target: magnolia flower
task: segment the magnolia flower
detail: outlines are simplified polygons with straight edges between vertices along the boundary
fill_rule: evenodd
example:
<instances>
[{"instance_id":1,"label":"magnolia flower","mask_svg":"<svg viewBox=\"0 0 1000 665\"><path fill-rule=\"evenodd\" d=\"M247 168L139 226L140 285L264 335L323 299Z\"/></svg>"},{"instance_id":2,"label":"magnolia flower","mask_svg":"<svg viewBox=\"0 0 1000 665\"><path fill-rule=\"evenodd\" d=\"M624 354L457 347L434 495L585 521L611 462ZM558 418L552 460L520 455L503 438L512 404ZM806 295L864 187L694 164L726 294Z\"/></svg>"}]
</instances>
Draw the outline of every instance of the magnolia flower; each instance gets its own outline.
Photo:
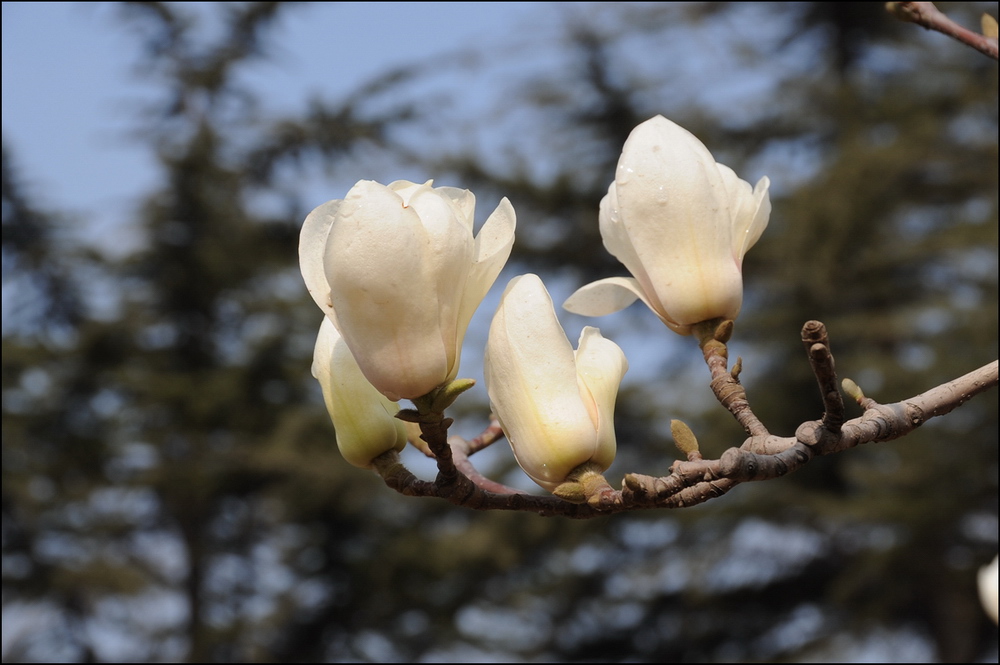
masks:
<instances>
[{"instance_id":1,"label":"magnolia flower","mask_svg":"<svg viewBox=\"0 0 1000 665\"><path fill-rule=\"evenodd\" d=\"M984 609L989 617L996 623L998 622L998 560L1000 557L995 557L989 565L981 567L978 573L977 579L980 599Z\"/></svg>"},{"instance_id":2,"label":"magnolia flower","mask_svg":"<svg viewBox=\"0 0 1000 665\"><path fill-rule=\"evenodd\" d=\"M759 238L767 224L770 212L769 179L763 176L753 189L729 168L716 162L706 147L691 133L659 115L637 126L627 139L618 163L616 176L600 206L600 229L606 249L623 263L634 277L604 279L582 287L563 304L568 311L589 316L598 316L616 312L640 298L670 329L687 336L694 324L718 318L734 319L740 311L742 299L742 258Z\"/></svg>"},{"instance_id":3,"label":"magnolia flower","mask_svg":"<svg viewBox=\"0 0 1000 665\"><path fill-rule=\"evenodd\" d=\"M339 333L329 318L324 318L315 346L312 374L320 383L326 405L336 430L337 445L346 460L359 467L369 467L375 457L390 450L402 450L408 440L404 422L395 418L398 406L378 392L365 378Z\"/></svg>"},{"instance_id":4,"label":"magnolia flower","mask_svg":"<svg viewBox=\"0 0 1000 665\"><path fill-rule=\"evenodd\" d=\"M461 347L470 319L507 260L513 243L516 214L505 197L474 239L472 234L475 197L469 190L398 181L385 186L373 181L359 181L342 200L333 200L316 208L306 219L300 235L299 255L302 273L310 294L339 330L368 381L390 400L418 398L457 376Z\"/></svg>"},{"instance_id":5,"label":"magnolia flower","mask_svg":"<svg viewBox=\"0 0 1000 665\"><path fill-rule=\"evenodd\" d=\"M602 337L598 328L584 327L575 353L557 319L550 296L538 276L529 274L512 279L506 288L490 328L484 362L485 382L492 405L521 468L539 485L550 491L565 481L572 471L584 463L593 462L602 471L610 466L616 451L613 415L618 388L628 366L624 354L615 343Z\"/></svg>"}]
</instances>

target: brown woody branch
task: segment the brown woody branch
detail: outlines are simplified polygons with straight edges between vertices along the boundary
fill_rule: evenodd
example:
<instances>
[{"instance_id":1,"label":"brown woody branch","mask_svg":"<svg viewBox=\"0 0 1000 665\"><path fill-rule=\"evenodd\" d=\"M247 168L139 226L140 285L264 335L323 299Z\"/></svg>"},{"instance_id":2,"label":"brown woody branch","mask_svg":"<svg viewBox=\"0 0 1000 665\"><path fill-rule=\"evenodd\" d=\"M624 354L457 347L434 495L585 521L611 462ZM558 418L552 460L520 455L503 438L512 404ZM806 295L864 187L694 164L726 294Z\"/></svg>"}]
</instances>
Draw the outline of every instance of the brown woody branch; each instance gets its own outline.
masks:
<instances>
[{"instance_id":1,"label":"brown woody branch","mask_svg":"<svg viewBox=\"0 0 1000 665\"><path fill-rule=\"evenodd\" d=\"M953 21L944 14L931 2L886 2L886 9L899 20L915 23L927 29L939 32L973 48L996 60L998 59L998 43L996 37L989 37L964 28Z\"/></svg>"},{"instance_id":2,"label":"brown woody branch","mask_svg":"<svg viewBox=\"0 0 1000 665\"><path fill-rule=\"evenodd\" d=\"M734 324L732 320L714 320L696 326L693 333L698 339L705 361L709 368L712 376L710 387L718 400L736 419L750 436L766 436L769 432L752 411L745 391L738 378L743 363L738 359L732 371L728 369L728 351L726 345L731 336Z\"/></svg>"},{"instance_id":3,"label":"brown woody branch","mask_svg":"<svg viewBox=\"0 0 1000 665\"><path fill-rule=\"evenodd\" d=\"M978 394L998 385L998 365L997 360L961 377L898 403L882 405L856 391L855 399L865 411L862 416L844 422L844 404L836 382L833 357L824 325L812 320L803 327L802 338L823 398L825 411L822 419L801 424L792 438L770 435L752 412L734 372L726 371L725 343L718 339L729 335L712 333L702 338L706 361L713 374L713 388L718 377L731 377L717 383L728 388L715 392L721 401L752 434L739 448L729 448L717 461L694 458L674 462L668 475L661 477L626 474L621 491L616 491L597 507L584 503L571 503L554 496L528 494L485 479L472 466L468 456L501 437L494 423L480 436L470 442L446 435L451 420L418 404L418 410L408 410L404 418L420 424L421 436L437 461L439 471L434 482L419 479L405 468L394 450L375 459L374 466L389 487L404 495L437 497L458 505L479 510L512 510L532 512L542 515L587 518L639 509L688 507L722 495L743 482L775 479L800 468L816 456L832 454L866 443L875 443L903 437L931 419L948 413Z\"/></svg>"},{"instance_id":4,"label":"brown woody branch","mask_svg":"<svg viewBox=\"0 0 1000 665\"><path fill-rule=\"evenodd\" d=\"M808 321L802 329L802 340L818 383L824 406L823 426L833 432L838 434L845 418L845 409L843 399L837 382L833 359L825 326L820 321Z\"/></svg>"}]
</instances>

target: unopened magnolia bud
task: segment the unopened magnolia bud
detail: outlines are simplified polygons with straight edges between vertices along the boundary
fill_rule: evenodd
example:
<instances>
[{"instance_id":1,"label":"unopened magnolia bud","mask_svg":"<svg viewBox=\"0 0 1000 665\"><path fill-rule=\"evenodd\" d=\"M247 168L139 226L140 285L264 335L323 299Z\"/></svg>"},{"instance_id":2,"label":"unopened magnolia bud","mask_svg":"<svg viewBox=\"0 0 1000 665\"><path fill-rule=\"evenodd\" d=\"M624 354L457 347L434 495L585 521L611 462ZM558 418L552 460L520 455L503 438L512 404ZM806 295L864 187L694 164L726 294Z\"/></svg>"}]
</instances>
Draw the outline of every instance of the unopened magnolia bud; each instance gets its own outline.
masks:
<instances>
[{"instance_id":1,"label":"unopened magnolia bud","mask_svg":"<svg viewBox=\"0 0 1000 665\"><path fill-rule=\"evenodd\" d=\"M998 26L998 20L988 14L984 13L981 18L981 26L983 35L988 38L997 39L1000 37L1000 26Z\"/></svg>"},{"instance_id":2,"label":"unopened magnolia bud","mask_svg":"<svg viewBox=\"0 0 1000 665\"><path fill-rule=\"evenodd\" d=\"M684 422L675 419L671 421L671 431L675 444L680 451L686 454L686 455L699 450L698 442L692 430Z\"/></svg>"},{"instance_id":3,"label":"unopened magnolia bud","mask_svg":"<svg viewBox=\"0 0 1000 665\"><path fill-rule=\"evenodd\" d=\"M627 369L626 357L615 343L604 338L596 328L585 327L575 352L557 319L548 293L537 275L524 275L512 279L504 293L490 328L484 362L484 375L493 410L500 422L520 466L540 486L551 492L571 478L572 472L585 463L591 463L602 472L615 458L614 407L620 383ZM575 487L565 487L560 495L571 501L578 499Z\"/></svg>"},{"instance_id":4,"label":"unopened magnolia bud","mask_svg":"<svg viewBox=\"0 0 1000 665\"><path fill-rule=\"evenodd\" d=\"M443 413L446 409L452 405L459 395L473 387L475 383L474 379L456 379L442 386L434 396L431 408L432 412L437 413Z\"/></svg>"},{"instance_id":5,"label":"unopened magnolia bud","mask_svg":"<svg viewBox=\"0 0 1000 665\"><path fill-rule=\"evenodd\" d=\"M842 385L844 392L857 402L860 403L866 398L861 388L852 380L848 378L844 378L842 381Z\"/></svg>"}]
</instances>

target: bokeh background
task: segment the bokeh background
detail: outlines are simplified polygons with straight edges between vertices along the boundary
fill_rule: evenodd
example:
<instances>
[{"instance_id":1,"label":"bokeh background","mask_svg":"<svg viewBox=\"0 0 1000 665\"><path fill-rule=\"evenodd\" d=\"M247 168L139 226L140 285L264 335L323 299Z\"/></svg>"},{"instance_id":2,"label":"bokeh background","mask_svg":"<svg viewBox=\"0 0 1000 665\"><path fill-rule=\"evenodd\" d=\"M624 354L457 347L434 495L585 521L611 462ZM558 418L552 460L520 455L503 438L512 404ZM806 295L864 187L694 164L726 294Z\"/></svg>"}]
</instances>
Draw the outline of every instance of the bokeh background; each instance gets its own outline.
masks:
<instances>
[{"instance_id":1,"label":"bokeh background","mask_svg":"<svg viewBox=\"0 0 1000 665\"><path fill-rule=\"evenodd\" d=\"M321 316L301 283L296 260L297 231L308 211L363 179L423 181L473 189L479 224L505 195L519 214L512 259L473 321L460 374L479 379L486 328L506 279L528 271L541 274L557 302L588 280L625 273L599 242L597 208L630 128L659 112L690 130L749 182L770 175L774 208L769 228L745 262L747 293L731 350L742 357L750 401L772 432L785 436L822 409L797 335L809 318L827 323L839 369L880 402L898 401L983 365L997 357L997 64L966 46L888 17L880 3L3 3L2 650L3 661L400 661L429 662L996 661L998 633L979 607L975 572L997 552L997 400L990 392L901 440L815 460L793 476L739 488L704 506L583 521L468 511L435 500L404 498L341 459L309 363ZM744 440L739 427L712 399L698 349L638 306L599 320L561 315L571 340L592 323L621 345L632 362L616 413L620 455L608 475L614 484L627 471L662 475L675 457L668 421L684 418L712 456ZM472 437L489 422L485 392L478 386L454 406L455 432ZM503 442L473 458L487 475L531 490ZM995 3L938 3L953 19L974 28ZM434 469L416 453L406 463L427 478Z\"/></svg>"}]
</instances>

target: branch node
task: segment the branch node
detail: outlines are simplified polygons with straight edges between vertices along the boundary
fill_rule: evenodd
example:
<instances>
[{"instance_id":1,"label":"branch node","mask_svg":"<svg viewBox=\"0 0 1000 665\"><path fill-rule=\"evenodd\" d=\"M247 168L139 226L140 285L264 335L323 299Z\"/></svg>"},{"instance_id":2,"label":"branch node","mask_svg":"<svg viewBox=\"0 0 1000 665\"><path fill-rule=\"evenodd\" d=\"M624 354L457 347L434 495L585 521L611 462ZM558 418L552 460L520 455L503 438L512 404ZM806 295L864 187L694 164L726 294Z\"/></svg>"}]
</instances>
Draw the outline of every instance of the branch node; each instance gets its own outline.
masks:
<instances>
[{"instance_id":1,"label":"branch node","mask_svg":"<svg viewBox=\"0 0 1000 665\"><path fill-rule=\"evenodd\" d=\"M803 423L796 429L795 436L796 440L810 447L818 445L823 441L825 431L821 421L808 421Z\"/></svg>"}]
</instances>

